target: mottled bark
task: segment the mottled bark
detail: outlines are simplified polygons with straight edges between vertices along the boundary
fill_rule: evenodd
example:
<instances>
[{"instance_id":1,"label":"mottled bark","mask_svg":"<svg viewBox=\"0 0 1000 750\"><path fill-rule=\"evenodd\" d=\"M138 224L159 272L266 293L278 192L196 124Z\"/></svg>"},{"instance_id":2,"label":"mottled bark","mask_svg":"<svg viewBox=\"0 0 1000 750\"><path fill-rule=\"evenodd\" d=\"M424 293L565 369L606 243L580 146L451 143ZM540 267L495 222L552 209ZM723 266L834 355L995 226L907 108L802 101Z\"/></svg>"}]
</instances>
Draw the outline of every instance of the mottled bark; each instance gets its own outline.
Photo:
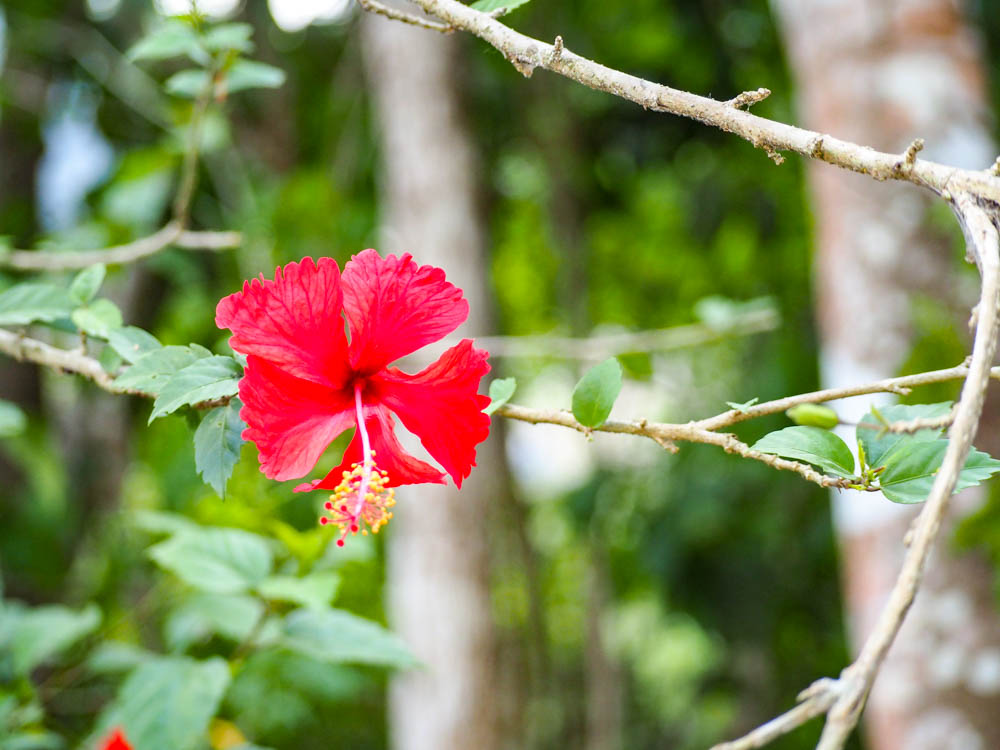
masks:
<instances>
[{"instance_id":1,"label":"mottled bark","mask_svg":"<svg viewBox=\"0 0 1000 750\"><path fill-rule=\"evenodd\" d=\"M479 447L478 466L459 492L452 487L426 485L402 490L389 542L388 592L391 623L426 667L395 679L390 698L392 745L399 750L437 750L441 748L472 748L490 750L499 744L496 714L494 647L488 578L485 516L502 489L501 443L492 439ZM476 206L477 172L470 137L461 117L454 72L457 68L455 40L371 15L362 20L366 65L381 131L383 170L381 188L383 252L411 251L419 262L443 267L451 281L463 288L472 310L460 333L476 334L489 330L482 231Z\"/></svg>"},{"instance_id":2,"label":"mottled bark","mask_svg":"<svg viewBox=\"0 0 1000 750\"><path fill-rule=\"evenodd\" d=\"M994 157L986 126L987 114L980 46L952 0L773 0L784 27L791 67L798 80L801 118L805 126L884 149L902 152L914 137L927 141L923 156L968 168L985 168ZM912 347L911 306L915 293L940 299L961 318L975 300L962 295L949 242L927 221L931 198L909 186L880 183L812 162L808 167L817 225L815 286L825 385L833 387L896 374ZM1000 619L996 615L991 569L975 556L956 557L947 547L945 533L911 612L874 686L867 715L867 735L874 750L1000 747L1000 718L994 709L1000 690ZM904 551L902 540L915 512L870 494L835 492L834 508L842 550L845 599L853 642L860 644L874 622L899 569ZM853 421L877 398L863 397L839 405L843 418ZM955 518L978 502L981 496L965 493L954 506Z\"/></svg>"}]
</instances>

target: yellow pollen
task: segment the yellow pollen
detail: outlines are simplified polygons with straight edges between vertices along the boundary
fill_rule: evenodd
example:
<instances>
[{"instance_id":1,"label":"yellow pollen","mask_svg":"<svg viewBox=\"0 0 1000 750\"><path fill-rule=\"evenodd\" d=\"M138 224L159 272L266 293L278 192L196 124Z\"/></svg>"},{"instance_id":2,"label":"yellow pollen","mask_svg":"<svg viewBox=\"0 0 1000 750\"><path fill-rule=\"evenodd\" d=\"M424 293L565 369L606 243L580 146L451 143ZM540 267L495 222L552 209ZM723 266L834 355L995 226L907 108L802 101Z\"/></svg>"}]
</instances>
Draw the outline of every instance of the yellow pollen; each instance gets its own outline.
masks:
<instances>
[{"instance_id":1,"label":"yellow pollen","mask_svg":"<svg viewBox=\"0 0 1000 750\"><path fill-rule=\"evenodd\" d=\"M349 471L345 470L342 474L342 479L325 505L330 519L321 519L323 523L331 523L337 526L341 533L337 544L343 546L343 540L348 534L355 535L359 532L366 536L369 531L376 534L394 516L390 510L395 504L394 489L386 487L389 477L387 471L379 471L373 460L367 467L363 463L354 463Z\"/></svg>"}]
</instances>

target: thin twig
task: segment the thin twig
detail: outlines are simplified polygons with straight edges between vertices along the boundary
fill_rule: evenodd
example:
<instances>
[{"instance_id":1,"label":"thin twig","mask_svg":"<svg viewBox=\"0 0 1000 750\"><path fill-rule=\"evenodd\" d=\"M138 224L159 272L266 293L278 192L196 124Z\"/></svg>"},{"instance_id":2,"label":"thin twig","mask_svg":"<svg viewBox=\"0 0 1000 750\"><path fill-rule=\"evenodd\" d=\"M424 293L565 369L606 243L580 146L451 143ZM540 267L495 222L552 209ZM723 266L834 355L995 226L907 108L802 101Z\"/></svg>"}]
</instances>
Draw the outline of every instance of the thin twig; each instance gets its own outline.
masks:
<instances>
[{"instance_id":1,"label":"thin twig","mask_svg":"<svg viewBox=\"0 0 1000 750\"><path fill-rule=\"evenodd\" d=\"M714 745L710 750L754 750L762 747L804 724L810 720L827 712L835 700L836 692L825 691L803 701L788 711L763 724L739 739Z\"/></svg>"},{"instance_id":2,"label":"thin twig","mask_svg":"<svg viewBox=\"0 0 1000 750\"><path fill-rule=\"evenodd\" d=\"M876 150L831 136L760 117L721 101L679 90L618 71L582 57L562 46L557 55L555 46L515 31L493 17L454 0L412 0L421 9L452 27L470 32L493 46L519 71L529 77L536 68L547 69L591 88L609 93L653 110L691 118L741 137L774 157L780 157L779 151L791 151L882 180L902 180L926 187L940 194L962 192L1000 202L1000 180L988 170L967 170L926 160L915 160L911 168L899 169L900 155Z\"/></svg>"},{"instance_id":3,"label":"thin twig","mask_svg":"<svg viewBox=\"0 0 1000 750\"><path fill-rule=\"evenodd\" d=\"M622 354L646 352L662 352L714 344L734 337L775 330L780 324L779 316L772 310L758 310L741 315L726 329L714 328L704 324L696 324L644 331L583 337L567 337L540 335L475 337L476 346L489 351L492 357L505 358L554 358L584 360L598 360ZM441 345L454 345L458 339L445 340Z\"/></svg>"},{"instance_id":4,"label":"thin twig","mask_svg":"<svg viewBox=\"0 0 1000 750\"><path fill-rule=\"evenodd\" d=\"M455 29L451 26L418 16L387 6L376 0L358 0L359 5L365 10L398 21L430 30L446 33L451 33Z\"/></svg>"},{"instance_id":5,"label":"thin twig","mask_svg":"<svg viewBox=\"0 0 1000 750\"><path fill-rule=\"evenodd\" d=\"M13 250L0 255L0 266L29 271L57 271L81 269L97 263L110 265L131 263L157 253L170 246L180 247L186 249L215 251L239 246L243 240L240 232L182 231L176 221L171 221L155 233L126 244L99 249L75 251L59 251Z\"/></svg>"},{"instance_id":6,"label":"thin twig","mask_svg":"<svg viewBox=\"0 0 1000 750\"><path fill-rule=\"evenodd\" d=\"M782 398L746 407L741 410L730 410L696 422L697 426L705 429L716 430L759 417L782 412L802 403L820 403L862 395L877 393L894 393L900 395L908 395L911 388L930 384L950 381L965 378L969 371L968 366L963 364L955 367L886 379L860 385L826 389ZM990 377L1000 379L1000 366L991 370Z\"/></svg>"}]
</instances>

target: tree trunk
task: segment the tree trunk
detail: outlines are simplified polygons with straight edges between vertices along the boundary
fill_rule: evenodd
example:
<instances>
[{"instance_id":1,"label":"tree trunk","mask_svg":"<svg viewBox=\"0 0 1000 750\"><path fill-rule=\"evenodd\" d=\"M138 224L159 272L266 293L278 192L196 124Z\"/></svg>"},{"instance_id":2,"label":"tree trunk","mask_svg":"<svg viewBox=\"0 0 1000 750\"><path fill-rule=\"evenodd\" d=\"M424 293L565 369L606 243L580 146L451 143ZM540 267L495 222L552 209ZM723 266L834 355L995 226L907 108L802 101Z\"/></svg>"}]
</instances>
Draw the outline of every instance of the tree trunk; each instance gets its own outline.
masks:
<instances>
[{"instance_id":1,"label":"tree trunk","mask_svg":"<svg viewBox=\"0 0 1000 750\"><path fill-rule=\"evenodd\" d=\"M427 485L403 489L389 540L388 591L392 625L426 666L397 678L390 689L391 740L396 750L438 750L443 747L493 750L497 745L494 649L489 587L485 516L502 491L504 473L500 442L492 438L478 448L478 464L460 492L449 486ZM370 15L362 20L367 72L381 129L383 252L411 251L419 263L444 267L449 280L463 288L472 310L463 330L477 335L489 329L482 230L478 218L475 162L468 132L461 118L454 72L457 65L455 39Z\"/></svg>"},{"instance_id":2,"label":"tree trunk","mask_svg":"<svg viewBox=\"0 0 1000 750\"><path fill-rule=\"evenodd\" d=\"M950 0L773 0L783 26L790 63L799 85L799 106L804 126L885 150L902 152L914 137L924 138L927 145L921 156L968 168L986 168L994 157L986 126L986 99L978 42ZM912 347L911 302L917 293L942 301L957 317L967 317L971 300L959 294L950 240L933 229L927 219L932 197L909 185L880 183L814 161L808 168L817 226L815 275L824 385L836 387L896 375ZM876 750L1000 747L1000 715L995 711L1000 688L1000 621L996 614L991 568L973 555L957 557L947 547L947 528L914 606L874 686L866 717L869 745ZM917 509L896 506L875 494L846 492L834 494L834 512L841 544L845 600L853 641L858 647L869 632L895 580L905 551L901 541ZM836 404L843 420L856 421L877 398L866 397ZM956 499L952 521L982 498L968 492Z\"/></svg>"}]
</instances>

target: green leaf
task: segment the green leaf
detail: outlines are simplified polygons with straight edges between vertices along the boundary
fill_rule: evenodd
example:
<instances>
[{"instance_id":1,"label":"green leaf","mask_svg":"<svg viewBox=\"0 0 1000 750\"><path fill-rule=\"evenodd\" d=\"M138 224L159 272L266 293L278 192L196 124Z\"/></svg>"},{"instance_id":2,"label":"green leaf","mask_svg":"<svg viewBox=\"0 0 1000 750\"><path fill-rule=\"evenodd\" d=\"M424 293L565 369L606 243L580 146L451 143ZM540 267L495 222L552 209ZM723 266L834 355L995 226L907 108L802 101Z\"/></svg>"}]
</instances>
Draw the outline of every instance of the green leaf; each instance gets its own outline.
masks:
<instances>
[{"instance_id":1,"label":"green leaf","mask_svg":"<svg viewBox=\"0 0 1000 750\"><path fill-rule=\"evenodd\" d=\"M340 576L332 571L318 571L302 578L287 576L272 576L261 582L257 589L260 595L268 599L297 603L308 608L320 610L327 608L333 599L340 584Z\"/></svg>"},{"instance_id":2,"label":"green leaf","mask_svg":"<svg viewBox=\"0 0 1000 750\"><path fill-rule=\"evenodd\" d=\"M220 52L230 50L247 53L253 51L253 44L250 40L253 34L253 26L246 23L225 23L210 29L204 34L201 41L205 48L214 52Z\"/></svg>"},{"instance_id":3,"label":"green leaf","mask_svg":"<svg viewBox=\"0 0 1000 750\"><path fill-rule=\"evenodd\" d=\"M12 602L4 602L0 608L0 653L8 651L15 674L26 675L39 665L52 659L60 653L96 630L101 620L100 610L93 603L78 612L59 605L50 605L31 608Z\"/></svg>"},{"instance_id":4,"label":"green leaf","mask_svg":"<svg viewBox=\"0 0 1000 750\"><path fill-rule=\"evenodd\" d=\"M119 308L112 302L104 297L74 310L71 315L72 322L82 331L89 335L101 338L107 338L111 331L121 327L123 323L123 317Z\"/></svg>"},{"instance_id":5,"label":"green leaf","mask_svg":"<svg viewBox=\"0 0 1000 750\"><path fill-rule=\"evenodd\" d=\"M242 595L199 594L188 598L169 614L164 626L164 639L169 650L175 652L183 652L193 644L205 642L215 634L239 644L251 635L264 613L264 604L254 597ZM272 626L266 635L271 640L279 635L276 626Z\"/></svg>"},{"instance_id":6,"label":"green leaf","mask_svg":"<svg viewBox=\"0 0 1000 750\"><path fill-rule=\"evenodd\" d=\"M577 384L572 395L572 411L577 420L585 426L596 427L602 424L608 417L622 387L622 367L616 358L610 358L590 369Z\"/></svg>"},{"instance_id":7,"label":"green leaf","mask_svg":"<svg viewBox=\"0 0 1000 750\"><path fill-rule=\"evenodd\" d=\"M759 401L759 397L755 397L748 401L741 403L726 401L726 405L732 409L745 414L750 407L754 405Z\"/></svg>"},{"instance_id":8,"label":"green leaf","mask_svg":"<svg viewBox=\"0 0 1000 750\"><path fill-rule=\"evenodd\" d=\"M92 747L114 727L121 726L131 745L140 750L194 750L203 746L208 727L230 682L230 671L226 662L218 657L200 662L184 658L162 658L139 665L121 685L115 698L100 714L94 733L83 747Z\"/></svg>"},{"instance_id":9,"label":"green leaf","mask_svg":"<svg viewBox=\"0 0 1000 750\"><path fill-rule=\"evenodd\" d=\"M187 69L174 74L165 83L165 88L168 93L175 96L195 99L212 84L209 72L199 69Z\"/></svg>"},{"instance_id":10,"label":"green leaf","mask_svg":"<svg viewBox=\"0 0 1000 750\"><path fill-rule=\"evenodd\" d=\"M272 553L265 539L252 533L236 529L213 528L194 531L180 531L168 539L150 548L149 555L159 565L200 590L223 594L242 593L253 588L270 574L272 566Z\"/></svg>"},{"instance_id":11,"label":"green leaf","mask_svg":"<svg viewBox=\"0 0 1000 750\"><path fill-rule=\"evenodd\" d=\"M893 433L885 430L885 424L903 421L940 417L949 413L952 406L951 401L931 404L903 405L888 405L880 408L875 412L867 414L861 419L856 430L856 436L863 450L867 465L873 468L878 468L884 465L886 457L901 443L929 441L937 440L944 429L926 429L911 433Z\"/></svg>"},{"instance_id":12,"label":"green leaf","mask_svg":"<svg viewBox=\"0 0 1000 750\"><path fill-rule=\"evenodd\" d=\"M855 459L846 443L835 434L827 430L810 426L793 426L765 435L752 446L754 450L808 463L827 473L848 479L854 475Z\"/></svg>"},{"instance_id":13,"label":"green leaf","mask_svg":"<svg viewBox=\"0 0 1000 750\"><path fill-rule=\"evenodd\" d=\"M807 426L813 426L829 430L839 425L839 416L833 408L819 404L803 403L786 410L786 415L798 425Z\"/></svg>"},{"instance_id":14,"label":"green leaf","mask_svg":"<svg viewBox=\"0 0 1000 750\"><path fill-rule=\"evenodd\" d=\"M908 504L924 502L929 493L936 475L941 466L948 443L945 439L931 440L915 440L899 444L885 460L885 469L879 477L879 484L886 497L894 502ZM1000 462L985 453L972 450L956 482L955 492L978 484L1000 471Z\"/></svg>"},{"instance_id":15,"label":"green leaf","mask_svg":"<svg viewBox=\"0 0 1000 750\"><path fill-rule=\"evenodd\" d=\"M235 396L238 391L238 383L243 370L232 357L217 355L196 360L173 375L162 388L155 400L148 422L171 413L184 406L229 396Z\"/></svg>"},{"instance_id":16,"label":"green leaf","mask_svg":"<svg viewBox=\"0 0 1000 750\"><path fill-rule=\"evenodd\" d=\"M489 395L492 401L483 411L486 415L492 415L495 411L508 402L515 392L517 385L515 378L511 377L510 378L496 379L491 382L489 388Z\"/></svg>"},{"instance_id":17,"label":"green leaf","mask_svg":"<svg viewBox=\"0 0 1000 750\"><path fill-rule=\"evenodd\" d=\"M231 93L254 88L277 88L285 83L286 75L284 71L276 67L258 62L246 60L237 60L228 71L225 80L226 90Z\"/></svg>"},{"instance_id":18,"label":"green leaf","mask_svg":"<svg viewBox=\"0 0 1000 750\"><path fill-rule=\"evenodd\" d=\"M69 290L70 297L80 305L85 305L95 297L103 282L106 274L106 267L102 264L98 263L85 268L76 275L70 285Z\"/></svg>"},{"instance_id":19,"label":"green leaf","mask_svg":"<svg viewBox=\"0 0 1000 750\"><path fill-rule=\"evenodd\" d=\"M211 410L203 418L194 434L195 462L197 471L219 496L224 498L226 485L240 456L240 451L243 444L242 431L247 427L239 415L241 402L235 398L227 404Z\"/></svg>"},{"instance_id":20,"label":"green leaf","mask_svg":"<svg viewBox=\"0 0 1000 750\"><path fill-rule=\"evenodd\" d=\"M99 644L89 655L86 662L87 667L92 673L104 675L125 673L130 671L141 664L156 658L156 654L136 645L119 641L107 640Z\"/></svg>"},{"instance_id":21,"label":"green leaf","mask_svg":"<svg viewBox=\"0 0 1000 750\"><path fill-rule=\"evenodd\" d=\"M527 4L530 0L479 0L476 2L472 3L470 7L476 10L487 13L502 9L506 12Z\"/></svg>"},{"instance_id":22,"label":"green leaf","mask_svg":"<svg viewBox=\"0 0 1000 750\"><path fill-rule=\"evenodd\" d=\"M77 305L67 290L52 284L30 282L15 285L0 293L0 325L22 325L34 322L49 322L68 317Z\"/></svg>"},{"instance_id":23,"label":"green leaf","mask_svg":"<svg viewBox=\"0 0 1000 750\"><path fill-rule=\"evenodd\" d=\"M177 346L167 346L144 354L137 358L132 366L116 378L115 385L122 390L147 394L157 396L174 374L201 358L212 356L210 351L193 345L189 347Z\"/></svg>"},{"instance_id":24,"label":"green leaf","mask_svg":"<svg viewBox=\"0 0 1000 750\"><path fill-rule=\"evenodd\" d=\"M160 60L185 55L198 64L206 66L212 59L200 45L197 33L187 24L169 21L152 31L130 48L126 54L126 58L132 61L145 60Z\"/></svg>"},{"instance_id":25,"label":"green leaf","mask_svg":"<svg viewBox=\"0 0 1000 750\"><path fill-rule=\"evenodd\" d=\"M202 530L202 527L181 514L164 511L138 510L131 514L136 527L149 533L171 535L181 532L196 532Z\"/></svg>"},{"instance_id":26,"label":"green leaf","mask_svg":"<svg viewBox=\"0 0 1000 750\"><path fill-rule=\"evenodd\" d=\"M155 336L141 328L133 326L126 326L109 331L107 338L109 345L122 359L131 364L137 361L142 355L155 350L161 349L162 345Z\"/></svg>"},{"instance_id":27,"label":"green leaf","mask_svg":"<svg viewBox=\"0 0 1000 750\"><path fill-rule=\"evenodd\" d=\"M251 654L240 669L226 695L226 705L232 712L232 718L245 732L256 737L268 737L281 736L290 727L307 725L314 717L317 705L355 701L369 683L369 679L353 667L333 665L284 649L268 649Z\"/></svg>"},{"instance_id":28,"label":"green leaf","mask_svg":"<svg viewBox=\"0 0 1000 750\"><path fill-rule=\"evenodd\" d=\"M0 438L11 437L22 433L26 427L27 421L25 414L18 406L8 401L0 400Z\"/></svg>"},{"instance_id":29,"label":"green leaf","mask_svg":"<svg viewBox=\"0 0 1000 750\"><path fill-rule=\"evenodd\" d=\"M360 663L405 668L416 666L417 662L408 648L397 636L376 623L359 617L343 610L329 609L321 610L297 609L285 617L285 636L281 642L284 646L304 655L330 663Z\"/></svg>"}]
</instances>

